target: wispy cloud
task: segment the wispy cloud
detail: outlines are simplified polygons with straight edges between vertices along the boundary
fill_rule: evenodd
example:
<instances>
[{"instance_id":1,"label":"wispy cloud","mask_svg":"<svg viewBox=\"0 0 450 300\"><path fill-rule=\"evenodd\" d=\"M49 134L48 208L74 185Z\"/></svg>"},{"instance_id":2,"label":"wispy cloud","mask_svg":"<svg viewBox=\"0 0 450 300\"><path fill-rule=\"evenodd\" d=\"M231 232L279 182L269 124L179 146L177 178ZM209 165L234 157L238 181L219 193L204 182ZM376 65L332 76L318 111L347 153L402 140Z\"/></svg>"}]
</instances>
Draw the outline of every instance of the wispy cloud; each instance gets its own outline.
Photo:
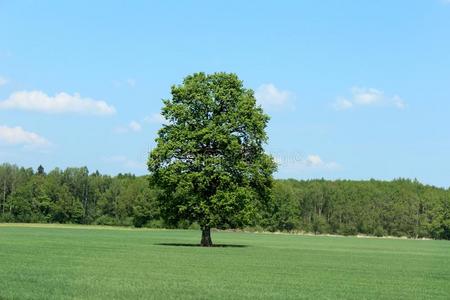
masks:
<instances>
[{"instance_id":1,"label":"wispy cloud","mask_svg":"<svg viewBox=\"0 0 450 300\"><path fill-rule=\"evenodd\" d=\"M0 59L4 58L8 58L13 57L13 53L12 52L8 50L4 50L0 49Z\"/></svg>"},{"instance_id":2,"label":"wispy cloud","mask_svg":"<svg viewBox=\"0 0 450 300\"><path fill-rule=\"evenodd\" d=\"M266 109L283 109L288 108L292 109L294 107L292 102L294 95L290 92L286 90L282 90L278 88L272 83L263 84L256 89L255 93L255 97L260 105L261 105Z\"/></svg>"},{"instance_id":3,"label":"wispy cloud","mask_svg":"<svg viewBox=\"0 0 450 300\"><path fill-rule=\"evenodd\" d=\"M97 115L111 115L116 113L115 107L108 105L105 101L90 99L92 98L83 98L78 94L71 95L63 92L59 93L54 96L50 96L41 91L22 91L11 94L9 98L3 101L0 101L0 109L12 109L56 114L61 113L73 113Z\"/></svg>"},{"instance_id":4,"label":"wispy cloud","mask_svg":"<svg viewBox=\"0 0 450 300\"><path fill-rule=\"evenodd\" d=\"M361 106L376 106L393 107L399 109L403 109L407 106L405 102L399 95L387 96L383 91L373 88L368 88L354 87L350 89L351 93L351 96L347 98L343 97L338 97L334 103L333 102L333 107L337 110L346 110L354 107Z\"/></svg>"},{"instance_id":5,"label":"wispy cloud","mask_svg":"<svg viewBox=\"0 0 450 300\"><path fill-rule=\"evenodd\" d=\"M19 126L13 127L9 127L4 125L0 125L0 142L2 142L11 145L19 145L34 146L43 147L51 145L49 141L43 137L33 132L27 131L23 129L23 128Z\"/></svg>"},{"instance_id":6,"label":"wispy cloud","mask_svg":"<svg viewBox=\"0 0 450 300\"><path fill-rule=\"evenodd\" d=\"M344 110L352 108L354 106L353 102L344 98L338 98L333 105L333 107L337 110Z\"/></svg>"},{"instance_id":7,"label":"wispy cloud","mask_svg":"<svg viewBox=\"0 0 450 300\"><path fill-rule=\"evenodd\" d=\"M134 87L135 87L137 83L138 82L134 79L130 78L126 80L126 83L129 85L127 86Z\"/></svg>"},{"instance_id":8,"label":"wispy cloud","mask_svg":"<svg viewBox=\"0 0 450 300\"><path fill-rule=\"evenodd\" d=\"M155 124L166 124L169 122L159 113L154 113L144 118L144 121L148 123Z\"/></svg>"},{"instance_id":9,"label":"wispy cloud","mask_svg":"<svg viewBox=\"0 0 450 300\"><path fill-rule=\"evenodd\" d=\"M8 82L8 79L2 76L0 76L0 87L5 85L8 84L9 80Z\"/></svg>"},{"instance_id":10,"label":"wispy cloud","mask_svg":"<svg viewBox=\"0 0 450 300\"><path fill-rule=\"evenodd\" d=\"M316 154L312 154L305 156L298 154L291 154L289 155L274 155L275 160L281 169L292 169L301 171L306 170L335 170L340 168L340 165L338 163L331 161L327 161L323 160L320 156Z\"/></svg>"},{"instance_id":11,"label":"wispy cloud","mask_svg":"<svg viewBox=\"0 0 450 300\"><path fill-rule=\"evenodd\" d=\"M131 130L136 132L141 130L142 128L141 124L135 121L131 121L129 124L129 127Z\"/></svg>"},{"instance_id":12,"label":"wispy cloud","mask_svg":"<svg viewBox=\"0 0 450 300\"><path fill-rule=\"evenodd\" d=\"M144 123L155 124L160 125L164 124L168 124L168 122L162 115L158 113L154 113L141 119L138 121L133 120L128 124L124 126L120 126L115 128L114 131L117 133L121 134L133 132L138 132L142 130Z\"/></svg>"},{"instance_id":13,"label":"wispy cloud","mask_svg":"<svg viewBox=\"0 0 450 300\"><path fill-rule=\"evenodd\" d=\"M128 158L126 156L120 155L116 155L112 156L109 156L101 158L104 162L111 163L119 165L124 168L128 169L137 170L146 170L147 168L146 164L143 162L136 161Z\"/></svg>"},{"instance_id":14,"label":"wispy cloud","mask_svg":"<svg viewBox=\"0 0 450 300\"><path fill-rule=\"evenodd\" d=\"M142 130L142 126L139 122L132 120L128 125L124 126L117 127L115 130L116 133L123 133L134 132L138 132Z\"/></svg>"},{"instance_id":15,"label":"wispy cloud","mask_svg":"<svg viewBox=\"0 0 450 300\"><path fill-rule=\"evenodd\" d=\"M121 80L114 80L113 83L114 87L119 88L123 86L132 88L136 87L137 83L137 80L133 78L127 78L129 79Z\"/></svg>"}]
</instances>

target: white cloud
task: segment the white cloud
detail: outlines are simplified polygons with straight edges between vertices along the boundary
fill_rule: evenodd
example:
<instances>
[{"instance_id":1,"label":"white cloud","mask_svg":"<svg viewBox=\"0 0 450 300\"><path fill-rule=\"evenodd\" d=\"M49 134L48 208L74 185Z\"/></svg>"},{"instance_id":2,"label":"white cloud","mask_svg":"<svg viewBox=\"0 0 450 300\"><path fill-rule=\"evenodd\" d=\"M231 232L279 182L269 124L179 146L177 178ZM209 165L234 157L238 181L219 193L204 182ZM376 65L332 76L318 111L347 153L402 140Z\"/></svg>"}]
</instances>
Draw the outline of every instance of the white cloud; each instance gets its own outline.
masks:
<instances>
[{"instance_id":1,"label":"white cloud","mask_svg":"<svg viewBox=\"0 0 450 300\"><path fill-rule=\"evenodd\" d=\"M117 133L122 133L133 132L137 132L142 130L142 125L138 122L133 120L126 126L121 126L116 128L115 131Z\"/></svg>"},{"instance_id":2,"label":"white cloud","mask_svg":"<svg viewBox=\"0 0 450 300\"><path fill-rule=\"evenodd\" d=\"M59 93L52 97L41 91L22 91L11 94L9 98L3 101L0 101L0 109L14 109L40 112L57 114L58 113L75 113L97 115L111 115L117 113L114 107L107 104L105 101L101 101L88 98L83 98L78 94L71 95L63 92Z\"/></svg>"},{"instance_id":3,"label":"white cloud","mask_svg":"<svg viewBox=\"0 0 450 300\"><path fill-rule=\"evenodd\" d=\"M301 163L307 167L313 168L328 169L335 169L339 167L339 165L335 162L327 162L323 161L321 157L318 155L314 154L306 156L308 157Z\"/></svg>"},{"instance_id":4,"label":"white cloud","mask_svg":"<svg viewBox=\"0 0 450 300\"><path fill-rule=\"evenodd\" d=\"M131 87L135 87L137 83L138 82L134 79L130 78L126 80L126 83Z\"/></svg>"},{"instance_id":5,"label":"white cloud","mask_svg":"<svg viewBox=\"0 0 450 300\"><path fill-rule=\"evenodd\" d=\"M292 101L293 95L290 91L282 90L278 89L274 84L270 83L268 84L263 84L256 89L255 93L255 97L260 105L267 109L272 109L270 108L279 109L288 107L293 108Z\"/></svg>"},{"instance_id":6,"label":"white cloud","mask_svg":"<svg viewBox=\"0 0 450 300\"><path fill-rule=\"evenodd\" d=\"M16 145L37 146L48 146L51 144L46 139L35 133L24 130L23 128L18 126L16 127L11 127L0 125L0 142L12 145Z\"/></svg>"},{"instance_id":7,"label":"white cloud","mask_svg":"<svg viewBox=\"0 0 450 300\"><path fill-rule=\"evenodd\" d=\"M115 132L121 134L131 132L137 132L142 130L142 124L143 122L148 123L161 125L162 124L168 124L168 122L162 115L158 113L155 113L142 119L139 122L134 120L129 123L128 125L124 126L120 126L115 128Z\"/></svg>"},{"instance_id":8,"label":"white cloud","mask_svg":"<svg viewBox=\"0 0 450 300\"><path fill-rule=\"evenodd\" d=\"M144 118L144 121L148 123L157 124L166 124L169 122L159 113L153 113L153 114Z\"/></svg>"},{"instance_id":9,"label":"white cloud","mask_svg":"<svg viewBox=\"0 0 450 300\"><path fill-rule=\"evenodd\" d=\"M134 88L137 84L137 80L133 78L129 78L125 80L114 80L113 83L114 87L119 88L123 86L127 86L131 88Z\"/></svg>"},{"instance_id":10,"label":"white cloud","mask_svg":"<svg viewBox=\"0 0 450 300\"><path fill-rule=\"evenodd\" d=\"M348 109L354 106L352 102L348 100L343 98L340 98L336 100L336 101L333 105L336 110L343 110Z\"/></svg>"},{"instance_id":11,"label":"white cloud","mask_svg":"<svg viewBox=\"0 0 450 300\"><path fill-rule=\"evenodd\" d=\"M146 163L133 160L130 159L125 156L121 155L114 155L116 156L103 157L102 159L104 162L116 164L120 165L125 168L129 169L138 170L143 170L147 169Z\"/></svg>"},{"instance_id":12,"label":"white cloud","mask_svg":"<svg viewBox=\"0 0 450 300\"><path fill-rule=\"evenodd\" d=\"M394 107L398 109L404 109L406 105L405 101L401 97L397 95L391 96L386 96L384 92L380 90L374 88L370 88L352 87L351 90L351 97L349 98L338 97L336 101L333 103L333 107L337 110L344 110L352 108L358 106L375 106Z\"/></svg>"},{"instance_id":13,"label":"white cloud","mask_svg":"<svg viewBox=\"0 0 450 300\"><path fill-rule=\"evenodd\" d=\"M4 78L6 77L1 77L0 75L0 86L4 86L5 85L9 82L8 79Z\"/></svg>"},{"instance_id":14,"label":"white cloud","mask_svg":"<svg viewBox=\"0 0 450 300\"><path fill-rule=\"evenodd\" d=\"M379 103L384 100L384 94L383 92L373 88L367 88L353 87L351 90L353 97L353 101L355 104L364 105L371 105Z\"/></svg>"},{"instance_id":15,"label":"white cloud","mask_svg":"<svg viewBox=\"0 0 450 300\"><path fill-rule=\"evenodd\" d=\"M319 155L315 154L310 154L305 157L299 154L298 155L294 154L289 155L284 155L278 156L274 154L275 160L281 169L293 169L302 171L305 170L335 170L340 168L339 164L335 162L324 161Z\"/></svg>"},{"instance_id":16,"label":"white cloud","mask_svg":"<svg viewBox=\"0 0 450 300\"><path fill-rule=\"evenodd\" d=\"M310 155L306 158L305 163L310 166L316 167L324 165L324 163L320 156L316 155Z\"/></svg>"},{"instance_id":17,"label":"white cloud","mask_svg":"<svg viewBox=\"0 0 450 300\"><path fill-rule=\"evenodd\" d=\"M131 121L129 124L129 127L131 130L136 132L141 130L142 128L142 126L140 125L141 124L135 121Z\"/></svg>"},{"instance_id":18,"label":"white cloud","mask_svg":"<svg viewBox=\"0 0 450 300\"><path fill-rule=\"evenodd\" d=\"M400 109L404 109L406 107L406 103L405 102L400 96L396 95L395 95L392 97L392 101L393 105Z\"/></svg>"}]
</instances>

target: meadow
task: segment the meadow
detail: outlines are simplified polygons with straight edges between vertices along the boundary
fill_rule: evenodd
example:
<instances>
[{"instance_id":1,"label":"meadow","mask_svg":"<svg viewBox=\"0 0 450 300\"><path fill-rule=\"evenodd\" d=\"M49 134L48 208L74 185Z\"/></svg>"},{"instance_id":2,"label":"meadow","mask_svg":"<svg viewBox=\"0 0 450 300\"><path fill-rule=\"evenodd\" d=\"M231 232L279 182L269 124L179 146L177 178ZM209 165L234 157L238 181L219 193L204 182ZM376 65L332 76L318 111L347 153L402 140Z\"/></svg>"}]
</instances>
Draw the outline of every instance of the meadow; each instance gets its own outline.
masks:
<instances>
[{"instance_id":1,"label":"meadow","mask_svg":"<svg viewBox=\"0 0 450 300\"><path fill-rule=\"evenodd\" d=\"M200 232L191 230L159 230L69 225L0 224L0 299L257 299L450 299L450 242L446 241L292 235L233 232L213 232L213 241L220 247L206 248L196 247L200 237Z\"/></svg>"}]
</instances>

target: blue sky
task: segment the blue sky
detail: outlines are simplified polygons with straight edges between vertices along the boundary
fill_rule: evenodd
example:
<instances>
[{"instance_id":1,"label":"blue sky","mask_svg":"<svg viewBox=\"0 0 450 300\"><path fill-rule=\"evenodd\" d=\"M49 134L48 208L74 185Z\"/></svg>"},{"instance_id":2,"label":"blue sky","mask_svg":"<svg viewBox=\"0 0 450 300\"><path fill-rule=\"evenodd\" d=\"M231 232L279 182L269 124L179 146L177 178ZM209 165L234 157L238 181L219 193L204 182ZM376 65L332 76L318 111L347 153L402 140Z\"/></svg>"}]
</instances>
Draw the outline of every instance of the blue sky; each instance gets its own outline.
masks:
<instances>
[{"instance_id":1,"label":"blue sky","mask_svg":"<svg viewBox=\"0 0 450 300\"><path fill-rule=\"evenodd\" d=\"M267 148L280 162L277 178L390 179L401 177L416 178L422 182L445 187L450 186L450 0L388 1L216 1L107 1L0 1L0 161L36 168L41 163L47 168L87 165L89 169L112 174L127 172L146 174L146 160L162 121L159 115L161 99L169 97L170 86L181 82L186 75L199 71L210 72L223 71L237 73L247 87L254 89L259 102L271 117L268 129L270 139Z\"/></svg>"}]
</instances>

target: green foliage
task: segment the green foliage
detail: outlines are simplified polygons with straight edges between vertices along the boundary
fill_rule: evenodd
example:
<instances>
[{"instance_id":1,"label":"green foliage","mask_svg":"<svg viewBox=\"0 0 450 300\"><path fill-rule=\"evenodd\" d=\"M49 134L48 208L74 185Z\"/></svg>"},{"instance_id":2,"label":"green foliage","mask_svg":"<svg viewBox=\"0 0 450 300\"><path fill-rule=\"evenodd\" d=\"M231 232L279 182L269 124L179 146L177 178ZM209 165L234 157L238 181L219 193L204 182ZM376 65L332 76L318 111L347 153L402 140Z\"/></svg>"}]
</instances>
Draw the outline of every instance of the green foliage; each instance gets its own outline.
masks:
<instances>
[{"instance_id":1,"label":"green foliage","mask_svg":"<svg viewBox=\"0 0 450 300\"><path fill-rule=\"evenodd\" d=\"M148 187L148 182L145 177L136 178L132 175L121 175L114 177L102 175L97 172L90 175L87 168L68 168L63 171L56 169L46 174L40 165L40 171L35 173L30 169L26 169L4 163L0 168L0 221L9 222L45 222L114 225L124 225L128 226L134 223L138 224L140 220L144 219L142 225L152 219L159 219L159 211L156 206L155 192Z\"/></svg>"},{"instance_id":2,"label":"green foliage","mask_svg":"<svg viewBox=\"0 0 450 300\"><path fill-rule=\"evenodd\" d=\"M165 228L165 225L163 221L162 220L158 220L154 219L156 220L151 220L147 221L143 227L150 228Z\"/></svg>"},{"instance_id":3,"label":"green foliage","mask_svg":"<svg viewBox=\"0 0 450 300\"><path fill-rule=\"evenodd\" d=\"M420 184L416 181L400 179L389 182L375 181L336 181L314 180L305 181L285 180L277 181L274 191L275 197L274 207L262 222L269 228L273 228L274 222L282 222L275 225L276 230L286 230L284 219L291 220L289 224L295 224L291 230L348 235L362 234L380 236L388 235L395 236L405 236L414 238L429 237L440 239L449 239L450 191Z\"/></svg>"},{"instance_id":4,"label":"green foliage","mask_svg":"<svg viewBox=\"0 0 450 300\"><path fill-rule=\"evenodd\" d=\"M117 223L117 222L113 217L106 215L102 215L95 220L94 224L97 225L116 225Z\"/></svg>"},{"instance_id":5,"label":"green foliage","mask_svg":"<svg viewBox=\"0 0 450 300\"><path fill-rule=\"evenodd\" d=\"M217 73L210 75L197 73L185 78L182 85L173 86L171 92L173 98L165 100L162 114L168 122L158 131L157 146L150 154L148 164L151 175L150 179L152 184L159 189L158 199L162 216L170 224L177 224L181 221L198 222L202 228L221 227L241 227L254 221L260 210L261 204L269 200L271 196L272 174L276 167L272 157L264 153L263 145L267 140L265 129L269 118L256 103L252 90L246 89L235 74Z\"/></svg>"},{"instance_id":6,"label":"green foliage","mask_svg":"<svg viewBox=\"0 0 450 300\"><path fill-rule=\"evenodd\" d=\"M379 236L403 236L418 238L450 239L450 190L423 185L415 181L401 179L388 182L372 180L368 181L284 180L275 180L272 190L273 197L257 208L256 216L250 218L250 224L245 228L249 230L265 231L306 232L348 235L361 234ZM0 167L0 222L20 222L96 224L162 228L200 228L201 224L185 220L174 223L167 223L162 220L157 197L161 190L149 188L147 176L137 177L127 174L121 174L114 177L102 175L97 172L89 174L86 168L71 168L64 170L55 169L46 174L35 173L31 170L3 163ZM228 229L239 223L231 218L229 223L220 224L219 229Z\"/></svg>"}]
</instances>

